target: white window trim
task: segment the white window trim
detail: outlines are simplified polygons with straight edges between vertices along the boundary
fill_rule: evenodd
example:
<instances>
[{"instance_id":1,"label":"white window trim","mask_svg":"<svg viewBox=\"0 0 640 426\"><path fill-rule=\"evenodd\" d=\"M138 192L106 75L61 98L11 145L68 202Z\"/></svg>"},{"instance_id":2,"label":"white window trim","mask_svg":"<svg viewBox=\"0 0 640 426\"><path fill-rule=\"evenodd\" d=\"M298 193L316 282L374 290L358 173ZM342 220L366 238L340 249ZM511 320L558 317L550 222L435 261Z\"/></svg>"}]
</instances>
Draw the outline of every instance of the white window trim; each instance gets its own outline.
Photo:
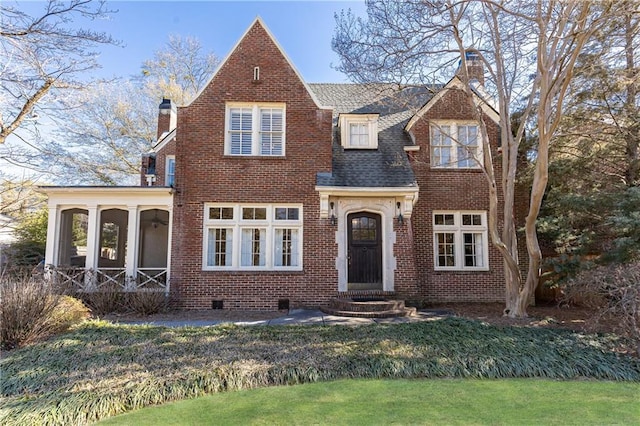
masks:
<instances>
[{"instance_id":1,"label":"white window trim","mask_svg":"<svg viewBox=\"0 0 640 426\"><path fill-rule=\"evenodd\" d=\"M224 153L226 155L237 157L284 157L286 154L286 103L250 103L228 102L225 108L225 130ZM282 109L282 155L265 155L261 153L260 128L260 109L267 108ZM251 154L231 154L230 108L250 108L252 111L252 147Z\"/></svg>"},{"instance_id":2,"label":"white window trim","mask_svg":"<svg viewBox=\"0 0 640 426\"><path fill-rule=\"evenodd\" d=\"M165 158L165 186L170 186L175 184L175 155L167 155ZM174 165L173 182L169 184L169 166L172 160Z\"/></svg>"},{"instance_id":3,"label":"white window trim","mask_svg":"<svg viewBox=\"0 0 640 426\"><path fill-rule=\"evenodd\" d=\"M487 216L487 211L473 211L434 211L432 215L434 269L440 271L489 271L488 235ZM483 237L482 245L484 264L483 266L464 266L464 245L463 234L468 232L482 233ZM445 232L454 234L454 253L456 266L438 266L438 243L436 235ZM481 215L482 221L482 225L462 225L462 215L466 214ZM435 216L445 214L454 215L454 225L435 225Z\"/></svg>"},{"instance_id":4,"label":"white window trim","mask_svg":"<svg viewBox=\"0 0 640 426\"><path fill-rule=\"evenodd\" d=\"M430 163L432 168L443 169L472 170L483 168L484 163L483 148L484 144L480 130L480 126L477 121L469 120L432 120L430 123ZM458 167L458 148L461 146L457 139L458 131L458 126L468 126L473 125L477 126L477 145L478 149L476 159L473 166ZM444 165L439 165L435 164L433 140L434 129L438 129L444 126L449 126L451 135L452 145L452 152L451 163Z\"/></svg>"},{"instance_id":5,"label":"white window trim","mask_svg":"<svg viewBox=\"0 0 640 426\"><path fill-rule=\"evenodd\" d=\"M339 119L339 125L341 133L341 145L346 149L378 149L378 122L379 114L340 114ZM350 142L350 126L353 124L363 124L367 126L368 130L369 142L367 146L353 146Z\"/></svg>"},{"instance_id":6,"label":"white window trim","mask_svg":"<svg viewBox=\"0 0 640 426\"><path fill-rule=\"evenodd\" d=\"M207 271L303 271L303 204L280 203L266 204L249 203L245 204L227 203L205 203L204 207L202 243L202 270ZM207 266L208 235L209 229L224 228L233 230L232 241L232 266ZM242 229L259 228L266 231L265 242L265 266L241 266L242 234ZM296 266L275 266L275 247L276 229L294 229L298 231L298 257ZM213 207L232 207L234 211L234 220L209 219L209 209ZM242 208L266 208L266 220L241 220ZM275 220L275 208L298 208L298 220Z\"/></svg>"}]
</instances>

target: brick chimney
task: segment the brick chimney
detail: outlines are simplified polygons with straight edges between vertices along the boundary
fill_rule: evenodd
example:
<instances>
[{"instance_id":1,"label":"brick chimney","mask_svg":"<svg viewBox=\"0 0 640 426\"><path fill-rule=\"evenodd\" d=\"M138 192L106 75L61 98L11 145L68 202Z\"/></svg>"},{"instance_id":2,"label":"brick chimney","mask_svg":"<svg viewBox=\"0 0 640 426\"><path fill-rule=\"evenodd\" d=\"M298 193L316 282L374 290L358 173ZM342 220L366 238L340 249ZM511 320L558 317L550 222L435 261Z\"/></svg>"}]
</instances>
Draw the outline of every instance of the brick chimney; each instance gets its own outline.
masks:
<instances>
[{"instance_id":1,"label":"brick chimney","mask_svg":"<svg viewBox=\"0 0 640 426\"><path fill-rule=\"evenodd\" d=\"M479 82L483 86L485 81L484 76L484 66L478 51L474 49L469 49L465 51L465 60L470 83L475 80ZM458 73L461 77L463 75L460 68L462 65L462 60L460 60Z\"/></svg>"},{"instance_id":2,"label":"brick chimney","mask_svg":"<svg viewBox=\"0 0 640 426\"><path fill-rule=\"evenodd\" d=\"M159 106L158 124L157 131L157 138L160 139L162 135L169 132L175 128L177 124L177 109L174 103L169 99L163 98L162 102Z\"/></svg>"}]
</instances>

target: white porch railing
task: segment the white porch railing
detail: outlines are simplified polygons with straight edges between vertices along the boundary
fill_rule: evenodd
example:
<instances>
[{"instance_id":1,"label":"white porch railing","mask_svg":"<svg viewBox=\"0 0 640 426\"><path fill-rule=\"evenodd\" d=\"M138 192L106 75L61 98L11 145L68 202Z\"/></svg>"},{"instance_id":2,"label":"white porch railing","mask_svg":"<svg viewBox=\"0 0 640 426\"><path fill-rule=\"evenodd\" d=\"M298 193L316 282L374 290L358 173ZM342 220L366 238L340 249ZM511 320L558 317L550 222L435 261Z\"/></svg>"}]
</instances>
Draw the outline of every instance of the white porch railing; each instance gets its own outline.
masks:
<instances>
[{"instance_id":1,"label":"white porch railing","mask_svg":"<svg viewBox=\"0 0 640 426\"><path fill-rule=\"evenodd\" d=\"M137 268L137 276L135 282L133 283L136 287L137 291L143 290L148 291L167 291L167 268Z\"/></svg>"},{"instance_id":2,"label":"white porch railing","mask_svg":"<svg viewBox=\"0 0 640 426\"><path fill-rule=\"evenodd\" d=\"M103 289L123 291L128 289L126 272L126 268L97 268L95 278L95 290L105 290Z\"/></svg>"},{"instance_id":3,"label":"white porch railing","mask_svg":"<svg viewBox=\"0 0 640 426\"><path fill-rule=\"evenodd\" d=\"M84 292L105 291L126 291L139 292L168 291L168 272L167 268L137 268L134 277L128 277L125 268L99 268L94 270L76 267L48 267L49 277L58 288Z\"/></svg>"},{"instance_id":4,"label":"white porch railing","mask_svg":"<svg viewBox=\"0 0 640 426\"><path fill-rule=\"evenodd\" d=\"M86 275L87 271L85 268L73 267L49 267L47 271L51 280L57 288L84 291L86 290Z\"/></svg>"}]
</instances>

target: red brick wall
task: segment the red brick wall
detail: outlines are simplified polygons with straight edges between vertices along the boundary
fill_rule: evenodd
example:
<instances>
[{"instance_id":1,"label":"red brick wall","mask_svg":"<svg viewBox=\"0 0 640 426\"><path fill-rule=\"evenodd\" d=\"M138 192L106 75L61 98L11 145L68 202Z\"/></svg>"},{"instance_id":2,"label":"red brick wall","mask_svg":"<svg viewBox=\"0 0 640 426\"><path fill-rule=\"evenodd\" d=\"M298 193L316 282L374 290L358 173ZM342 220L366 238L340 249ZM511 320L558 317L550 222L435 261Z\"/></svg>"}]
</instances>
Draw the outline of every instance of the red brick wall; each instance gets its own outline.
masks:
<instances>
[{"instance_id":1,"label":"red brick wall","mask_svg":"<svg viewBox=\"0 0 640 426\"><path fill-rule=\"evenodd\" d=\"M396 260L396 267L394 279L394 289L398 298L406 299L410 301L418 302L423 298L422 293L422 286L418 278L414 248L415 244L412 223L413 217L409 219L405 219L401 226L395 218L394 220L394 230L396 233L396 242L393 249Z\"/></svg>"},{"instance_id":2,"label":"red brick wall","mask_svg":"<svg viewBox=\"0 0 640 426\"><path fill-rule=\"evenodd\" d=\"M331 171L331 111L319 109L295 73L260 24L256 22L201 95L189 105L178 109L178 127L176 147L176 193L174 197L174 220L172 258L171 289L178 305L185 308L210 309L212 300L224 300L224 308L277 310L278 299L289 299L292 307L303 305L317 306L326 302L337 292L337 273L335 266L337 247L333 237L335 230L326 219L319 219L319 199L315 187L317 171ZM202 271L203 220L204 204L210 202L247 203L303 203L303 272L236 272ZM256 157L233 157L224 155L225 102L286 102L286 156L282 158ZM260 81L253 81L253 69L260 66ZM160 154L157 169L164 174L164 162Z\"/></svg>"},{"instance_id":3,"label":"red brick wall","mask_svg":"<svg viewBox=\"0 0 640 426\"><path fill-rule=\"evenodd\" d=\"M176 155L176 139L172 139L160 150L156 153L156 179L155 186L164 186L166 177L166 157L170 155Z\"/></svg>"},{"instance_id":4,"label":"red brick wall","mask_svg":"<svg viewBox=\"0 0 640 426\"><path fill-rule=\"evenodd\" d=\"M504 301L504 278L502 257L489 240L489 271L458 272L450 271L436 271L434 265L433 210L484 210L488 212L489 206L487 180L481 170L438 169L430 167L430 152L429 148L430 134L429 120L473 120L473 114L468 99L462 90L449 90L412 128L416 143L421 150L411 155L413 167L420 190L419 200L414 208L412 219L417 275L422 287L423 298L429 302L472 301ZM485 115L486 122L490 125L488 130L498 181L501 174L497 149L498 127Z\"/></svg>"}]
</instances>

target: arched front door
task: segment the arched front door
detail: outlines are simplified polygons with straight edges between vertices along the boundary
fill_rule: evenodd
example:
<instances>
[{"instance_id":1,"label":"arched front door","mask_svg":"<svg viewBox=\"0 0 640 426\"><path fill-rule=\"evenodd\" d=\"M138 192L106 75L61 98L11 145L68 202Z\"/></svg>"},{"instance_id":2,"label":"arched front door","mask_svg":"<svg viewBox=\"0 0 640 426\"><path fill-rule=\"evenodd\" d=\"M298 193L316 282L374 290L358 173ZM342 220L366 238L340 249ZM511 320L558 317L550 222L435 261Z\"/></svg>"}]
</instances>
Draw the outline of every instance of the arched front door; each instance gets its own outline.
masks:
<instances>
[{"instance_id":1,"label":"arched front door","mask_svg":"<svg viewBox=\"0 0 640 426\"><path fill-rule=\"evenodd\" d=\"M377 214L365 212L348 214L348 290L383 290L382 275L382 241L381 216Z\"/></svg>"}]
</instances>

